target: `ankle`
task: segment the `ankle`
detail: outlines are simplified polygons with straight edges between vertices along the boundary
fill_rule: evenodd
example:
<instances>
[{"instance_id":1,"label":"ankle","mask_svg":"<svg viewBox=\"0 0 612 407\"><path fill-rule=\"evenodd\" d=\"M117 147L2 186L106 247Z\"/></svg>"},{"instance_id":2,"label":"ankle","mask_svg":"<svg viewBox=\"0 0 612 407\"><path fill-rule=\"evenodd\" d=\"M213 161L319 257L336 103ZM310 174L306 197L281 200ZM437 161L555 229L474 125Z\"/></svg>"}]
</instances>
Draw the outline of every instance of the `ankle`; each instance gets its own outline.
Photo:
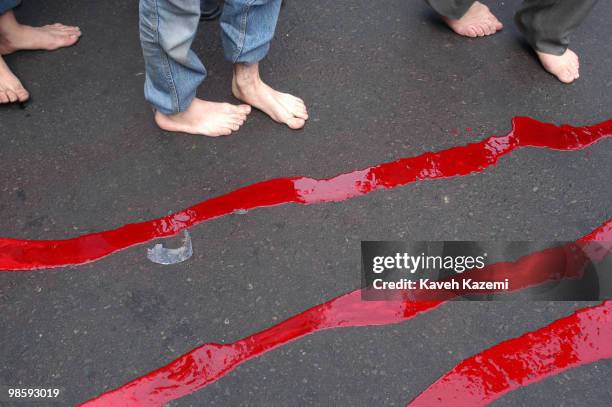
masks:
<instances>
[{"instance_id":1,"label":"ankle","mask_svg":"<svg viewBox=\"0 0 612 407\"><path fill-rule=\"evenodd\" d=\"M9 29L6 28L0 29L0 42L4 47L8 49L15 50L26 47L28 45L26 40L28 36L23 34L25 26L17 25Z\"/></svg>"},{"instance_id":2,"label":"ankle","mask_svg":"<svg viewBox=\"0 0 612 407\"><path fill-rule=\"evenodd\" d=\"M234 67L233 84L237 89L242 90L249 89L257 86L262 83L259 73L258 64L249 65L241 64L235 64Z\"/></svg>"},{"instance_id":3,"label":"ankle","mask_svg":"<svg viewBox=\"0 0 612 407\"><path fill-rule=\"evenodd\" d=\"M0 40L5 41L9 41L16 36L19 32L22 26L16 20L13 12L9 11L2 15L0 15Z\"/></svg>"}]
</instances>

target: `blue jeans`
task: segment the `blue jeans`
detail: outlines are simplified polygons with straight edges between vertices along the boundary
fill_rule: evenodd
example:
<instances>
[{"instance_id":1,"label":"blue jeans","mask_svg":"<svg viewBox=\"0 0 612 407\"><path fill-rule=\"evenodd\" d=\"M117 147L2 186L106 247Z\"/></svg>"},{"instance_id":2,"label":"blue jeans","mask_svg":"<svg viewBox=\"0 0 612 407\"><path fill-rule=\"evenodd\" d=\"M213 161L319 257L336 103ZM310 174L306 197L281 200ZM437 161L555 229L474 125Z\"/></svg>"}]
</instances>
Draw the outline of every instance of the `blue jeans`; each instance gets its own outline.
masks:
<instances>
[{"instance_id":1,"label":"blue jeans","mask_svg":"<svg viewBox=\"0 0 612 407\"><path fill-rule=\"evenodd\" d=\"M191 48L198 26L200 14L200 0L140 0L140 38L144 57L146 74L145 83L145 98L157 110L165 114L172 114L184 111L189 107L196 94L196 90L206 77L207 73L205 67ZM225 57L233 63L253 64L263 59L268 52L274 33L282 0L226 0L221 18L222 40Z\"/></svg>"},{"instance_id":2,"label":"blue jeans","mask_svg":"<svg viewBox=\"0 0 612 407\"><path fill-rule=\"evenodd\" d=\"M21 2L21 0L0 0L0 15L18 6Z\"/></svg>"}]
</instances>

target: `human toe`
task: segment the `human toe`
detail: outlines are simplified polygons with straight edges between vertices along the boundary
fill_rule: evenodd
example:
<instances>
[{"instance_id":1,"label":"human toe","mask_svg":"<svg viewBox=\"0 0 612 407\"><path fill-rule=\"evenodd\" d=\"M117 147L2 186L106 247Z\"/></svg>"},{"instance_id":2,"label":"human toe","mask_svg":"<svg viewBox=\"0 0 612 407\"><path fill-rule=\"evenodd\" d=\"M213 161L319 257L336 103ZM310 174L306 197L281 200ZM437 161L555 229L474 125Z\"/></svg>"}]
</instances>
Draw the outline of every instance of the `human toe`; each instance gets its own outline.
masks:
<instances>
[{"instance_id":1,"label":"human toe","mask_svg":"<svg viewBox=\"0 0 612 407\"><path fill-rule=\"evenodd\" d=\"M9 89L6 90L6 95L10 103L13 103L18 101L19 99L17 95L13 90Z\"/></svg>"},{"instance_id":2,"label":"human toe","mask_svg":"<svg viewBox=\"0 0 612 407\"><path fill-rule=\"evenodd\" d=\"M291 128L292 129L298 129L303 128L305 124L305 120L297 117L293 117L285 121L287 125L287 126Z\"/></svg>"},{"instance_id":3,"label":"human toe","mask_svg":"<svg viewBox=\"0 0 612 407\"><path fill-rule=\"evenodd\" d=\"M466 35L469 37L476 37L479 35L475 26L468 26L464 34L465 35Z\"/></svg>"}]
</instances>

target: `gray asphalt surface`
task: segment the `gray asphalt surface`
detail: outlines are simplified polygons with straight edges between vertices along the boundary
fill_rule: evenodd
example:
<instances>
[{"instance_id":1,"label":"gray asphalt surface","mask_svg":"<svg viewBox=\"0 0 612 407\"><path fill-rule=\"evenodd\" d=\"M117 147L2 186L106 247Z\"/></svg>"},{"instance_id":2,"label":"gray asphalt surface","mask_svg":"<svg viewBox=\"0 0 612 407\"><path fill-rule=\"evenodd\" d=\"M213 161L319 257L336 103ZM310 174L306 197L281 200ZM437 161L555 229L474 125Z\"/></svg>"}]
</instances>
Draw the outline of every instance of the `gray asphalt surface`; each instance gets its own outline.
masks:
<instances>
[{"instance_id":1,"label":"gray asphalt surface","mask_svg":"<svg viewBox=\"0 0 612 407\"><path fill-rule=\"evenodd\" d=\"M511 22L516 2L490 4L506 28L492 38L469 40L452 35L420 1L289 1L283 11L271 52L263 67L264 78L276 87L306 99L311 118L303 132L286 129L256 111L238 134L227 138L211 139L164 133L153 124L151 110L142 97L143 67L137 28L137 1L25 1L17 13L24 23L37 24L59 21L80 26L85 35L77 46L51 53L35 52L13 54L6 59L34 96L27 109L0 107L0 236L35 239L60 239L158 217L248 184L273 177L300 175L325 177L432 150L438 150L509 131L512 116L527 115L544 121L582 125L603 121L611 117L612 4L602 1L572 39L581 60L581 79L571 86L564 86L542 70ZM65 387L61 406L79 403L163 365L204 342L232 342L360 285L360 240L575 240L611 217L612 190L610 186L612 141L606 140L582 152L523 149L501 160L498 166L473 176L421 183L336 204L273 207L225 217L191 228L195 255L187 262L172 266L155 265L147 260L145 246L135 247L89 265L24 273L0 273L0 386ZM587 304L583 303L461 303L453 303L401 325L331 330L304 338L242 365L225 378L170 405L175 406L403 406L459 361L503 340L540 327ZM607 406L612 405L612 361L607 360L573 370L504 396L494 406ZM230 92L231 66L222 56L217 22L203 24L194 47L209 69L209 78L199 92L202 97L233 102Z\"/></svg>"}]
</instances>

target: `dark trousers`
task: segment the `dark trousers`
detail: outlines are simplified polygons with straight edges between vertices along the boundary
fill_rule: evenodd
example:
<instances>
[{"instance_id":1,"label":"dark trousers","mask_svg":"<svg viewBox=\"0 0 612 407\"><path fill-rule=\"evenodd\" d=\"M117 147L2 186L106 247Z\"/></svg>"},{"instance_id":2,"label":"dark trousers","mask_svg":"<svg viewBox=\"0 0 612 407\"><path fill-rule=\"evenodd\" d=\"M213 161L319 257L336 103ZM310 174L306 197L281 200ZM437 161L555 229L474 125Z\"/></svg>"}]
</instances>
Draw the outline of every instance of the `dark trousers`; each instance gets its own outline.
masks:
<instances>
[{"instance_id":1,"label":"dark trousers","mask_svg":"<svg viewBox=\"0 0 612 407\"><path fill-rule=\"evenodd\" d=\"M0 15L3 14L8 11L11 10L20 4L21 0L0 0Z\"/></svg>"},{"instance_id":2,"label":"dark trousers","mask_svg":"<svg viewBox=\"0 0 612 407\"><path fill-rule=\"evenodd\" d=\"M515 20L520 30L534 49L541 52L557 55L563 55L569 44L569 36L586 17L598 0L525 0L515 16ZM452 19L460 19L476 0L426 0L432 8L442 15Z\"/></svg>"}]
</instances>

